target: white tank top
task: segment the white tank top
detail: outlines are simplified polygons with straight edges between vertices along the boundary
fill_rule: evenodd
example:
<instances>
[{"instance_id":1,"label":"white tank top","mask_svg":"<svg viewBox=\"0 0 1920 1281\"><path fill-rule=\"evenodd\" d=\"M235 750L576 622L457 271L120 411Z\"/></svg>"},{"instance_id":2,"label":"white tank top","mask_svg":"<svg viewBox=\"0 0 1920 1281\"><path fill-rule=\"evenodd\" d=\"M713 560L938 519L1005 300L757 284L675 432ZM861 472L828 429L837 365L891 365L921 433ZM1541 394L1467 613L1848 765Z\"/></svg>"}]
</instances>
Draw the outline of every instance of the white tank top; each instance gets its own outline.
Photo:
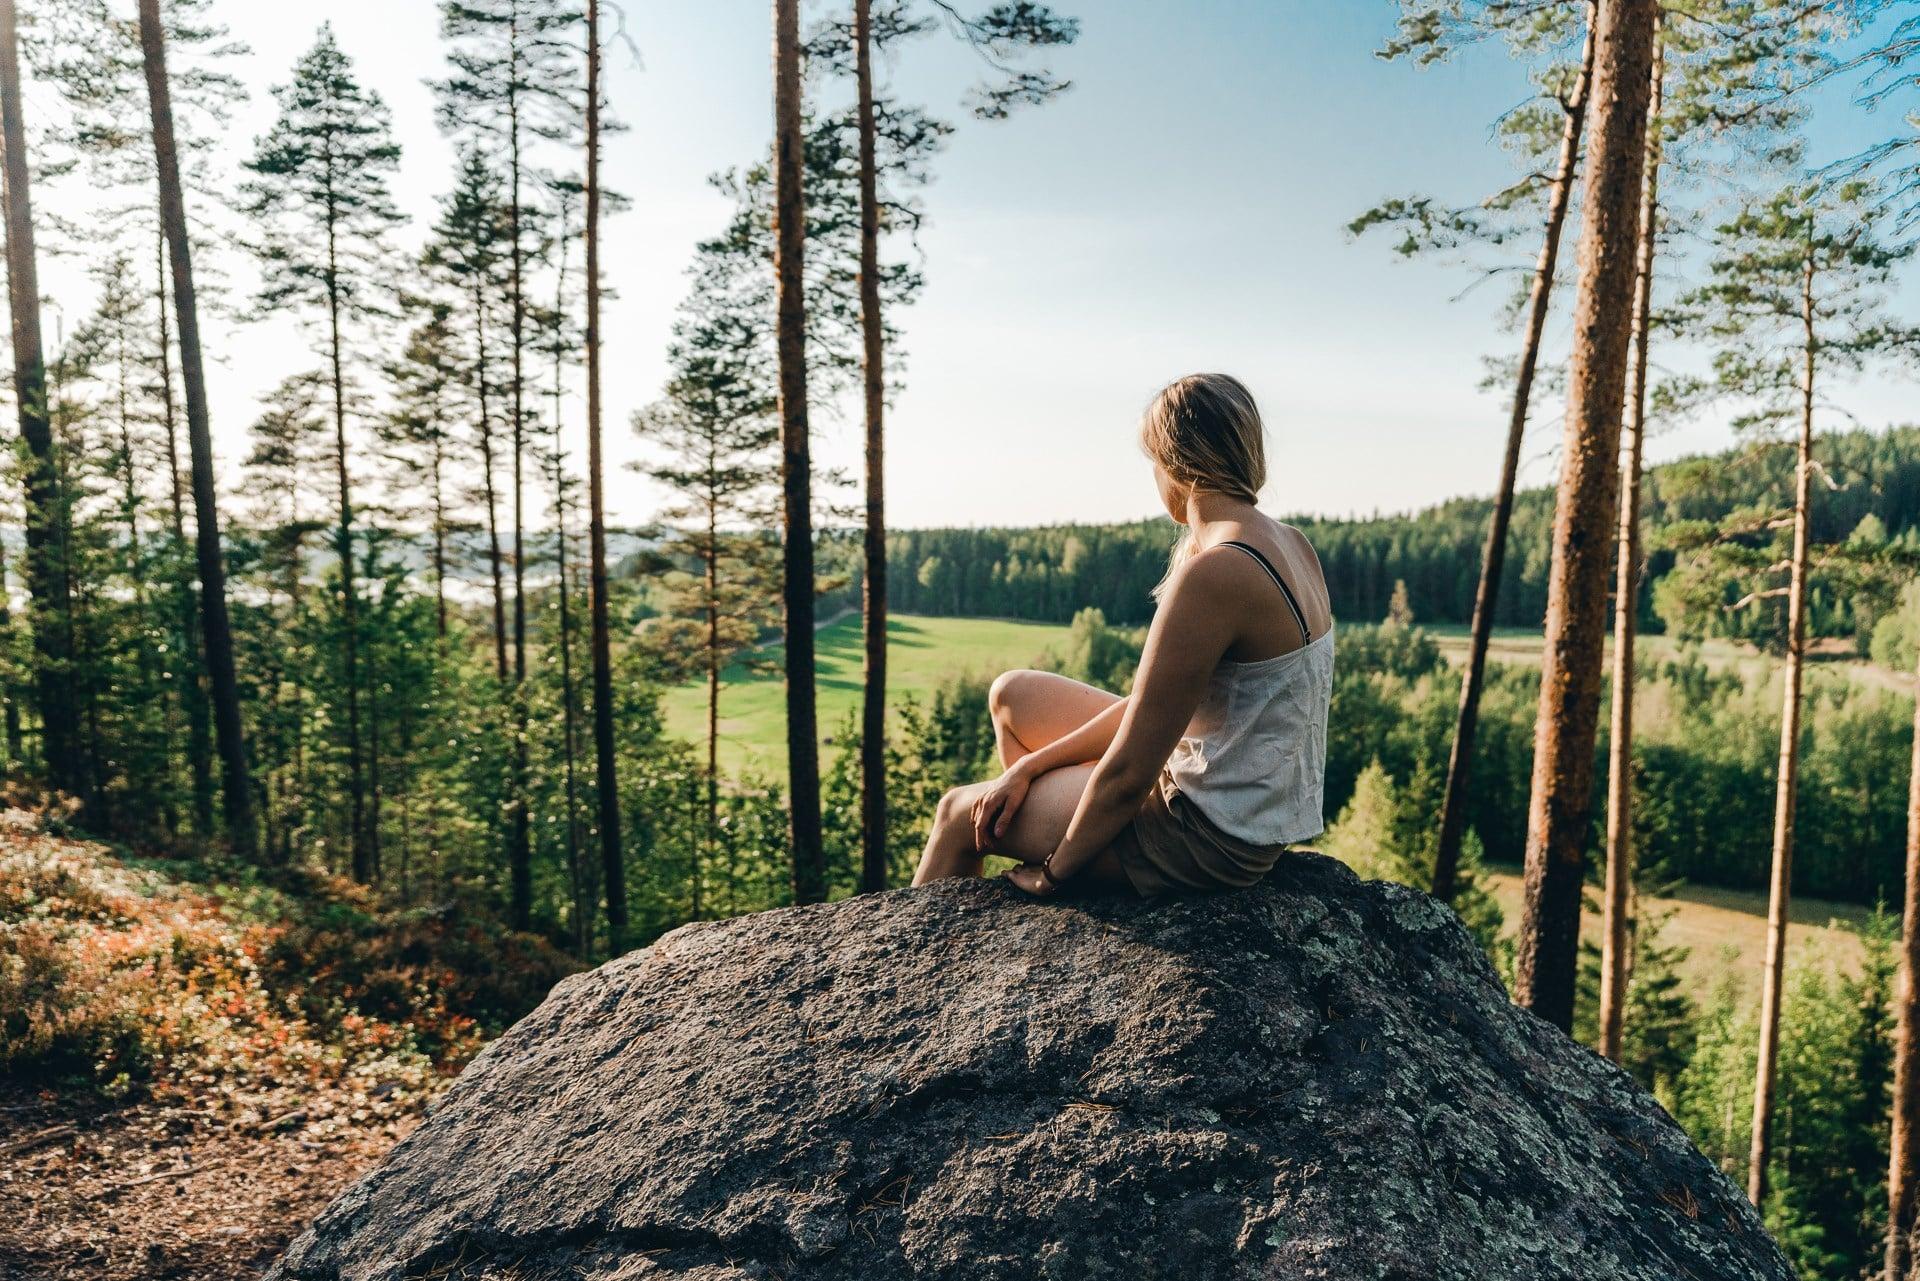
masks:
<instances>
[{"instance_id":1,"label":"white tank top","mask_svg":"<svg viewBox=\"0 0 1920 1281\"><path fill-rule=\"evenodd\" d=\"M1327 725L1335 666L1332 627L1301 648L1272 658L1247 662L1221 661L1210 676L1207 690L1165 768L1176 786L1207 819L1224 832L1254 844L1282 844L1310 839L1324 831L1323 794ZM1290 589L1263 554L1244 543L1227 543L1258 559L1284 595L1306 635L1311 635Z\"/></svg>"}]
</instances>

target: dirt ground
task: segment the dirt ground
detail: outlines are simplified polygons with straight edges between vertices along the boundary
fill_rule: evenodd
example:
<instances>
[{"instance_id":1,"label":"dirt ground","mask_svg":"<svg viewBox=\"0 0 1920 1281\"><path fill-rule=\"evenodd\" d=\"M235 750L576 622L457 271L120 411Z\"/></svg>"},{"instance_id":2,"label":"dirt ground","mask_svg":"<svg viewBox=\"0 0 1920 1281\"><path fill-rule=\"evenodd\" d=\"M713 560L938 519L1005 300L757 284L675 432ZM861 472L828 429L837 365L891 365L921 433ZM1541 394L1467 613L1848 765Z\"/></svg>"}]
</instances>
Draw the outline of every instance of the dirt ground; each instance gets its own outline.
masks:
<instances>
[{"instance_id":1,"label":"dirt ground","mask_svg":"<svg viewBox=\"0 0 1920 1281\"><path fill-rule=\"evenodd\" d=\"M418 1123L418 1100L370 1096L340 1085L314 1093L216 1100L213 1107L157 1099L121 1107L75 1106L49 1091L32 1091L0 1082L0 1276L10 1281L235 1281L258 1277L323 1207Z\"/></svg>"}]
</instances>

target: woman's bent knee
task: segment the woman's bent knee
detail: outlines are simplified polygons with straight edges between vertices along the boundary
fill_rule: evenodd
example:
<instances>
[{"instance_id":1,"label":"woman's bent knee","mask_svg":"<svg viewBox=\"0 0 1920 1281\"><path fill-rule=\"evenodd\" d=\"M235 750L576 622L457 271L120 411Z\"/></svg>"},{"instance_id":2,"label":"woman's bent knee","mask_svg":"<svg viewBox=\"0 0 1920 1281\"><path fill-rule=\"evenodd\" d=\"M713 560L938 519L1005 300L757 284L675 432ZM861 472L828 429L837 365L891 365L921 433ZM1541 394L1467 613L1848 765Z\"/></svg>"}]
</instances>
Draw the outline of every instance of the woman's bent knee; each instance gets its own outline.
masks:
<instances>
[{"instance_id":1,"label":"woman's bent knee","mask_svg":"<svg viewBox=\"0 0 1920 1281\"><path fill-rule=\"evenodd\" d=\"M1004 721L1011 717L1015 703L1020 699L1024 690L1032 684L1032 678L1044 674L1028 669L1015 669L1002 672L991 683L988 693L988 708L994 719Z\"/></svg>"},{"instance_id":2,"label":"woman's bent knee","mask_svg":"<svg viewBox=\"0 0 1920 1281\"><path fill-rule=\"evenodd\" d=\"M971 820L971 795L966 787L955 787L947 790L938 800L935 810L935 820L937 825L942 825Z\"/></svg>"}]
</instances>

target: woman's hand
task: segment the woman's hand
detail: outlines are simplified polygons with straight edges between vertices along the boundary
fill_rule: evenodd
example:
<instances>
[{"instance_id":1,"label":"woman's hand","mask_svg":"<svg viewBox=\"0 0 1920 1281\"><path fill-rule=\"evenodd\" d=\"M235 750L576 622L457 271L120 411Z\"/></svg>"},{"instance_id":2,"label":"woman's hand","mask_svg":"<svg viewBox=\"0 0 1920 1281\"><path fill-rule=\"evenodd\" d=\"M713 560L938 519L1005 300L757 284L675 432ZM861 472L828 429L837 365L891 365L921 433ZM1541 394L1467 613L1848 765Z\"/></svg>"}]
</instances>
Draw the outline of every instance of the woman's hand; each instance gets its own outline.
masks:
<instances>
[{"instance_id":1,"label":"woman's hand","mask_svg":"<svg viewBox=\"0 0 1920 1281\"><path fill-rule=\"evenodd\" d=\"M1020 890L1032 896L1042 898L1052 896L1059 889L1059 884L1045 876L1039 865L1021 864L1007 870L1003 875Z\"/></svg>"},{"instance_id":2,"label":"woman's hand","mask_svg":"<svg viewBox=\"0 0 1920 1281\"><path fill-rule=\"evenodd\" d=\"M997 839L1003 837L1024 800L1031 782L1029 772L1016 763L991 783L975 801L972 812L974 843L977 852L988 853Z\"/></svg>"}]
</instances>

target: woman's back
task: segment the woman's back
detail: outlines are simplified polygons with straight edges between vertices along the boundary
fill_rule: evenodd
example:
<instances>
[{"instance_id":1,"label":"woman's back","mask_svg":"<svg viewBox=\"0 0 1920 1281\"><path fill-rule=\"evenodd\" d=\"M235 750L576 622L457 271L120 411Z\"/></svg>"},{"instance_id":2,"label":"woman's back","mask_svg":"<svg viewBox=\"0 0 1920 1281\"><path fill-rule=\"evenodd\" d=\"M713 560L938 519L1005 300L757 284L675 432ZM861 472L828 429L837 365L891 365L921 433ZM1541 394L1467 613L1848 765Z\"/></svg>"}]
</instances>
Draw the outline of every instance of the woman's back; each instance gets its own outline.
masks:
<instances>
[{"instance_id":1,"label":"woman's back","mask_svg":"<svg viewBox=\"0 0 1920 1281\"><path fill-rule=\"evenodd\" d=\"M1274 562L1278 557L1245 538L1216 543L1204 554L1246 557L1262 579L1272 608L1256 611L1262 621L1215 666L1206 691L1168 763L1167 772L1178 789L1219 829L1254 844L1275 845L1307 840L1323 831L1323 779L1334 660L1333 632L1316 560L1308 573L1286 574ZM1297 569L1314 554L1301 535L1278 524L1259 541L1295 552L1284 559ZM1236 651L1258 657L1235 658Z\"/></svg>"}]
</instances>

